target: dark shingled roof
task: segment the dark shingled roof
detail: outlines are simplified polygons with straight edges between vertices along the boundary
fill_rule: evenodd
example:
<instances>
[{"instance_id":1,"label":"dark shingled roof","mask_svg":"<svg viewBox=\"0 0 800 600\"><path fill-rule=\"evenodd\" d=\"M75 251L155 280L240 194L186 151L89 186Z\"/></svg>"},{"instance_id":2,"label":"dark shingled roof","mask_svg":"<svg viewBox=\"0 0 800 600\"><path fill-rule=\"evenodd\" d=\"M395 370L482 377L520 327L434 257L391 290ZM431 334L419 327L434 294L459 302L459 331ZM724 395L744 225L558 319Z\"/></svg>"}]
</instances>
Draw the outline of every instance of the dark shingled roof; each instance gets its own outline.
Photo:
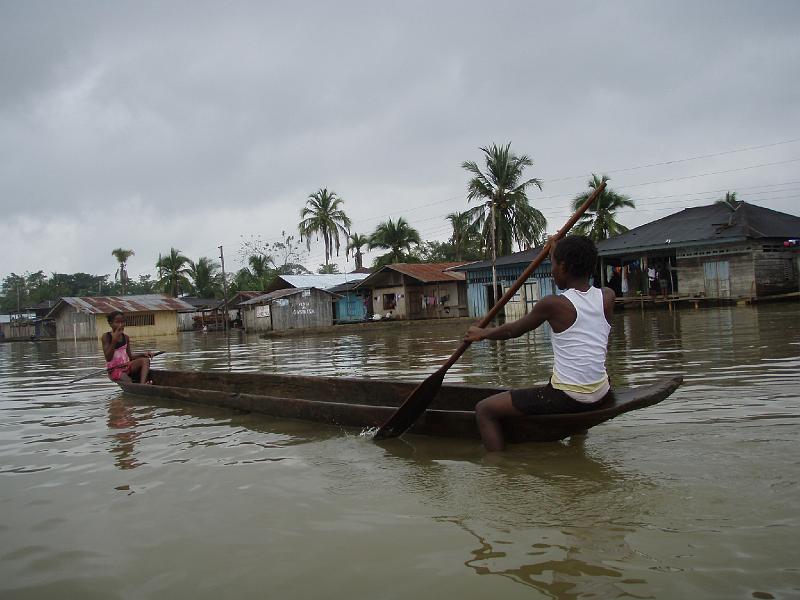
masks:
<instances>
[{"instance_id":1,"label":"dark shingled roof","mask_svg":"<svg viewBox=\"0 0 800 600\"><path fill-rule=\"evenodd\" d=\"M659 249L734 242L750 239L779 238L800 238L800 217L740 201L735 212L723 204L715 204L687 209L633 229L620 235L597 243L600 256L617 255Z\"/></svg>"},{"instance_id":2,"label":"dark shingled roof","mask_svg":"<svg viewBox=\"0 0 800 600\"><path fill-rule=\"evenodd\" d=\"M495 265L500 266L516 264L523 264L527 265L533 261L543 249L543 246L497 257ZM487 269L491 268L492 263L490 259L485 261L474 262L450 268L451 271L469 271Z\"/></svg>"}]
</instances>

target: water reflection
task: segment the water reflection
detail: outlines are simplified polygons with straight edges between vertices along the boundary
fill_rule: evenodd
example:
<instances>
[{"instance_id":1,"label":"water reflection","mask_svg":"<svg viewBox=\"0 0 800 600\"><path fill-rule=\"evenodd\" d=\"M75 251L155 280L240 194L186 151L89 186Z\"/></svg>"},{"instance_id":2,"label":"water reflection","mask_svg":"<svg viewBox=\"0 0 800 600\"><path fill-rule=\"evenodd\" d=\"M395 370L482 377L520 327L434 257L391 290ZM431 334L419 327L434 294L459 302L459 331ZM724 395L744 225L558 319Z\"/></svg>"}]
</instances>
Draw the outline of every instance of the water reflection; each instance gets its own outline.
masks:
<instances>
[{"instance_id":1,"label":"water reflection","mask_svg":"<svg viewBox=\"0 0 800 600\"><path fill-rule=\"evenodd\" d=\"M643 593L646 580L627 577L619 566L633 561L635 554L626 537L639 526L641 512L647 508L640 498L657 493L655 484L640 473L621 470L586 449L585 438L575 437L569 443L543 444L502 455L487 456L468 443L445 444L410 435L406 440L390 440L380 444L385 451L407 463L402 484L433 505L444 506L455 503L461 508L459 514L441 515L434 519L439 523L451 524L473 537L476 543L463 564L477 574L503 577L558 599L628 597L647 598L654 597Z\"/></svg>"},{"instance_id":2,"label":"water reflection","mask_svg":"<svg viewBox=\"0 0 800 600\"><path fill-rule=\"evenodd\" d=\"M534 588L552 598L563 600L582 598L615 598L619 597L652 598L656 596L633 594L628 586L647 584L646 580L623 579L623 571L605 563L626 562L635 554L625 540L626 529L620 528L600 528L591 524L563 527L556 533L549 529L545 532L533 530L526 531L498 530L488 531L482 535L466 523L454 518L442 518L442 522L452 523L476 539L478 545L471 553L473 557L463 563L477 574L505 577L517 583ZM529 538L541 534L540 541L531 543ZM524 557L525 564L519 564L519 560ZM518 539L523 534L529 539Z\"/></svg>"},{"instance_id":3,"label":"water reflection","mask_svg":"<svg viewBox=\"0 0 800 600\"><path fill-rule=\"evenodd\" d=\"M64 382L103 365L97 342L0 344L0 528L5 548L0 567L0 596L44 596L56 589L76 598L90 588L98 597L127 596L180 597L188 581L203 579L218 597L233 584L256 597L268 583L291 596L368 595L391 580L395 596L604 598L609 597L789 597L796 589L797 570L791 558L800 527L797 516L800 364L800 329L796 305L624 313L616 315L608 364L616 383L646 383L664 373L681 373L687 382L669 400L595 428L583 442L515 446L500 458L487 458L478 441L409 437L376 445L352 430L124 394L100 376L69 387ZM158 368L340 375L421 380L456 349L464 324L420 326L361 330L332 335L267 338L235 332L133 340L137 347L167 351L155 361ZM547 329L500 344L477 344L448 372L448 380L513 386L545 381L553 367ZM303 556L296 566L286 557Z\"/></svg>"},{"instance_id":4,"label":"water reflection","mask_svg":"<svg viewBox=\"0 0 800 600\"><path fill-rule=\"evenodd\" d=\"M111 444L110 451L115 457L114 463L117 468L124 470L136 468L142 464L136 457L136 443L142 434L143 424L152 418L154 411L150 409L145 410L138 414L135 406L129 405L121 396L108 401L108 427L114 432L110 434Z\"/></svg>"}]
</instances>

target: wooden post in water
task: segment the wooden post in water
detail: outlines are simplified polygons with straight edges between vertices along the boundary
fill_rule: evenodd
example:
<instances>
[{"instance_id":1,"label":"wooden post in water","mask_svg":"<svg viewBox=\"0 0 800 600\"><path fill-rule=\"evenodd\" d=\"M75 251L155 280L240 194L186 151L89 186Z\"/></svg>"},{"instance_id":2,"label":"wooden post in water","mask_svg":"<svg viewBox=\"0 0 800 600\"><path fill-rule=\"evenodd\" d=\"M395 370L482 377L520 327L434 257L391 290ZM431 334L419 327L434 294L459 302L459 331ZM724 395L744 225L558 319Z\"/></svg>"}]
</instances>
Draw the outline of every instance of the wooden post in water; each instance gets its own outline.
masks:
<instances>
[{"instance_id":1,"label":"wooden post in water","mask_svg":"<svg viewBox=\"0 0 800 600\"><path fill-rule=\"evenodd\" d=\"M228 328L229 310L228 306L227 289L227 285L225 268L224 261L223 247L221 244L219 247L220 253L221 265L223 277L223 283L224 303L225 313L223 321L224 325L224 330L227 334Z\"/></svg>"}]
</instances>

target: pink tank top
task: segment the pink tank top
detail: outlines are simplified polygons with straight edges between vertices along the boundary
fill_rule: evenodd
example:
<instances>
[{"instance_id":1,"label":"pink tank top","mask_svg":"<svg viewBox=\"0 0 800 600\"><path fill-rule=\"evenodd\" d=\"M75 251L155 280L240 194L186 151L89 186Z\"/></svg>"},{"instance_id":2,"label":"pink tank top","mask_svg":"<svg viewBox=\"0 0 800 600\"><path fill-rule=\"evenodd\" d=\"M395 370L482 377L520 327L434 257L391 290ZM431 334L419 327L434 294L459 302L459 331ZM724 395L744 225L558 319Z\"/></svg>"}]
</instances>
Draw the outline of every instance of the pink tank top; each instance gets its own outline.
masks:
<instances>
[{"instance_id":1,"label":"pink tank top","mask_svg":"<svg viewBox=\"0 0 800 600\"><path fill-rule=\"evenodd\" d=\"M111 369L108 373L109 377L112 381L116 381L120 379L123 374L127 374L129 359L127 352L128 346L128 339L126 335L125 339L125 343L121 346L115 349L111 360L106 363L107 368Z\"/></svg>"}]
</instances>

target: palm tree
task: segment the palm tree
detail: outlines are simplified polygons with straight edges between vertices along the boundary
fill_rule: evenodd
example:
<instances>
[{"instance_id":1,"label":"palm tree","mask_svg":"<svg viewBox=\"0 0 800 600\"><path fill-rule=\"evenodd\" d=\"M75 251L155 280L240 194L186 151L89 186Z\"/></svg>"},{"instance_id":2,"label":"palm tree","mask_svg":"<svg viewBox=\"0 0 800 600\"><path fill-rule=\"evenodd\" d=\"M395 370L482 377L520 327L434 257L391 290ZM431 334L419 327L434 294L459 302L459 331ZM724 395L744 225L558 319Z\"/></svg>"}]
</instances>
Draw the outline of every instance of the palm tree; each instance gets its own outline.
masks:
<instances>
[{"instance_id":1,"label":"palm tree","mask_svg":"<svg viewBox=\"0 0 800 600\"><path fill-rule=\"evenodd\" d=\"M318 269L317 274L338 274L340 273L338 265L334 263L335 264L321 264Z\"/></svg>"},{"instance_id":2,"label":"palm tree","mask_svg":"<svg viewBox=\"0 0 800 600\"><path fill-rule=\"evenodd\" d=\"M457 261L462 261L465 253L469 248L474 248L474 243L479 236L477 227L471 218L468 211L450 213L445 217L449 220L453 230L450 241Z\"/></svg>"},{"instance_id":3,"label":"palm tree","mask_svg":"<svg viewBox=\"0 0 800 600\"><path fill-rule=\"evenodd\" d=\"M338 256L340 245L340 233L346 237L348 233L351 221L340 207L344 201L334 192L323 188L309 196L305 207L301 210L300 215L302 220L298 226L301 241L306 238L307 249L310 250L311 236L315 234L322 237L325 247L325 263L327 265L335 247Z\"/></svg>"},{"instance_id":4,"label":"palm tree","mask_svg":"<svg viewBox=\"0 0 800 600\"><path fill-rule=\"evenodd\" d=\"M115 274L115 278L120 280L122 287L122 294L125 295L125 288L128 277L126 268L128 259L136 253L131 249L116 248L110 253L117 259L119 266Z\"/></svg>"},{"instance_id":5,"label":"palm tree","mask_svg":"<svg viewBox=\"0 0 800 600\"><path fill-rule=\"evenodd\" d=\"M221 281L221 274L219 271L219 264L211 258L206 257L202 257L196 262L188 261L188 274L191 279L197 295L202 298L211 298L216 296L220 289Z\"/></svg>"},{"instance_id":6,"label":"palm tree","mask_svg":"<svg viewBox=\"0 0 800 600\"><path fill-rule=\"evenodd\" d=\"M352 252L354 257L356 269L363 269L363 253L361 250L362 247L368 245L370 238L365 235L361 235L357 233L353 233L348 236L348 242L346 248L346 254L348 255Z\"/></svg>"},{"instance_id":7,"label":"palm tree","mask_svg":"<svg viewBox=\"0 0 800 600\"><path fill-rule=\"evenodd\" d=\"M635 202L627 196L618 194L607 186L576 225L574 230L576 234L587 236L596 242L627 232L628 228L618 222L615 215L616 211L626 208L635 208ZM588 182L589 190L573 199L573 210L577 210L588 198L592 192L600 186L602 182L608 180L607 176L599 177L593 174L592 178Z\"/></svg>"},{"instance_id":8,"label":"palm tree","mask_svg":"<svg viewBox=\"0 0 800 600\"><path fill-rule=\"evenodd\" d=\"M474 161L463 162L461 167L474 175L468 184L468 200L485 200L484 204L474 207L468 211L476 226L480 228L486 242L487 254L491 254L493 289L497 291L496 264L497 253L510 254L515 241L520 249L536 246L544 237L547 222L543 214L530 204L526 191L532 184L542 189L541 181L535 178L523 179L524 169L533 165L532 159L526 155L518 156L512 153L509 143L504 146L493 145L488 148L479 148L485 155L486 173L482 172Z\"/></svg>"},{"instance_id":9,"label":"palm tree","mask_svg":"<svg viewBox=\"0 0 800 600\"><path fill-rule=\"evenodd\" d=\"M275 276L276 272L271 266L269 256L255 254L248 257L248 262L249 268L245 269L250 273L250 284L253 289L264 290L269 284Z\"/></svg>"},{"instance_id":10,"label":"palm tree","mask_svg":"<svg viewBox=\"0 0 800 600\"><path fill-rule=\"evenodd\" d=\"M192 286L186 276L190 272L186 265L190 262L188 258L180 253L181 252L173 247L168 255L160 257L155 266L159 269L161 276L157 284L163 291L168 291L176 298L181 287L185 289Z\"/></svg>"},{"instance_id":11,"label":"palm tree","mask_svg":"<svg viewBox=\"0 0 800 600\"><path fill-rule=\"evenodd\" d=\"M420 245L421 239L418 231L410 226L401 216L395 223L391 218L379 224L369 239L368 246L370 250L375 248L388 249L388 253L380 257L375 261L375 265L402 262L406 257L405 253L411 250L412 244Z\"/></svg>"}]
</instances>

